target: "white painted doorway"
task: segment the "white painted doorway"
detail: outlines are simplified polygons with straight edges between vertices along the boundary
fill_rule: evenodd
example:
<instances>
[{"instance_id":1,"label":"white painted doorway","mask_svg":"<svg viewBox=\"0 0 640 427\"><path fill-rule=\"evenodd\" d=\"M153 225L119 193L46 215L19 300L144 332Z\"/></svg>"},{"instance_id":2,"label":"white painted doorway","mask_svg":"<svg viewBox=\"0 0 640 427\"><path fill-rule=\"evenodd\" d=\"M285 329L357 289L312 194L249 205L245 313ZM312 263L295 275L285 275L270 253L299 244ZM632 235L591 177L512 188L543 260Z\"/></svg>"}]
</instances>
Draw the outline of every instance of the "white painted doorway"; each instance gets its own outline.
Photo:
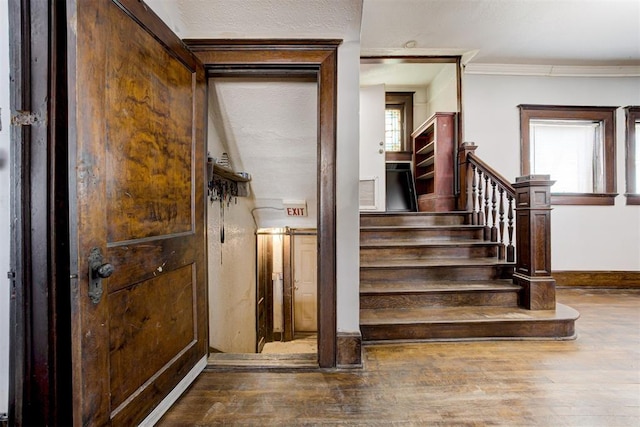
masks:
<instances>
[{"instance_id":1,"label":"white painted doorway","mask_svg":"<svg viewBox=\"0 0 640 427\"><path fill-rule=\"evenodd\" d=\"M385 154L385 84L360 87L360 175L360 211L376 211L383 212L386 208Z\"/></svg>"},{"instance_id":2,"label":"white painted doorway","mask_svg":"<svg viewBox=\"0 0 640 427\"><path fill-rule=\"evenodd\" d=\"M317 237L314 235L299 235L293 234L293 250L294 254L293 265L294 290L293 294L294 300L294 332L313 332L317 331Z\"/></svg>"}]
</instances>

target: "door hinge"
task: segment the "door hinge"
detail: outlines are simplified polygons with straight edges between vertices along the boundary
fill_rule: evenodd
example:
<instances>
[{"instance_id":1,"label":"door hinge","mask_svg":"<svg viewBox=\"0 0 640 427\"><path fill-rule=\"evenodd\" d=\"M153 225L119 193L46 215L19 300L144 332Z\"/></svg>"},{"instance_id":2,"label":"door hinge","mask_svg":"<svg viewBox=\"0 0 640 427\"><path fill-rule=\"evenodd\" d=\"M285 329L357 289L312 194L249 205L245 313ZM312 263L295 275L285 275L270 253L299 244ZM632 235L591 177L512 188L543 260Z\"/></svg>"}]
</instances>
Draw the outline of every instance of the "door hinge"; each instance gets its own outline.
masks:
<instances>
[{"instance_id":1,"label":"door hinge","mask_svg":"<svg viewBox=\"0 0 640 427\"><path fill-rule=\"evenodd\" d=\"M11 117L11 125L16 126L30 126L38 124L42 122L42 118L36 113L33 113L29 111L21 110L17 110Z\"/></svg>"}]
</instances>

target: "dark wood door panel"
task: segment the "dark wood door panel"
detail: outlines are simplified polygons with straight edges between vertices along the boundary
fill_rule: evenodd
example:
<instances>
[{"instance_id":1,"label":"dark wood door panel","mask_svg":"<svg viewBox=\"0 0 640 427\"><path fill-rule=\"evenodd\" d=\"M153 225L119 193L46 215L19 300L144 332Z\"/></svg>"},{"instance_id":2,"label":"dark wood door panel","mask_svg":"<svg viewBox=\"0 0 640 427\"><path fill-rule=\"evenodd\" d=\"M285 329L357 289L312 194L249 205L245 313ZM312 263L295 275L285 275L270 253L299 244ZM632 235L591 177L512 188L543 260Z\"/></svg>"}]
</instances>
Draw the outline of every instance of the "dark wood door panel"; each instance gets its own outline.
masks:
<instances>
[{"instance_id":1,"label":"dark wood door panel","mask_svg":"<svg viewBox=\"0 0 640 427\"><path fill-rule=\"evenodd\" d=\"M110 202L107 206L108 242L128 241L160 235L192 231L193 210L192 177L192 96L195 83L192 69L174 57L143 28L131 19L126 19L111 31L117 39L110 46L105 69L105 114L109 119L105 130L106 134L107 196Z\"/></svg>"},{"instance_id":2,"label":"dark wood door panel","mask_svg":"<svg viewBox=\"0 0 640 427\"><path fill-rule=\"evenodd\" d=\"M139 282L153 278L167 272L195 262L199 254L197 249L198 237L194 232L188 235L166 236L157 240L126 244L114 247L107 247L106 257L113 266L116 272L108 280L108 290L113 292Z\"/></svg>"},{"instance_id":3,"label":"dark wood door panel","mask_svg":"<svg viewBox=\"0 0 640 427\"><path fill-rule=\"evenodd\" d=\"M110 372L112 408L119 408L131 394L138 393L151 384L150 379L159 372L169 368L173 358L183 353L197 341L197 332L195 298L197 291L195 287L195 265L189 265L108 295L108 303L110 314Z\"/></svg>"},{"instance_id":4,"label":"dark wood door panel","mask_svg":"<svg viewBox=\"0 0 640 427\"><path fill-rule=\"evenodd\" d=\"M207 353L207 305L205 251L205 143L204 139L206 82L204 68L157 16L141 2L130 0L71 0L68 5L69 37L69 93L70 199L72 270L78 272L77 283L72 284L72 313L74 425L138 425ZM89 268L88 257L94 247L104 255L103 262L113 264L113 274L103 281L102 299L96 303L88 297Z\"/></svg>"}]
</instances>

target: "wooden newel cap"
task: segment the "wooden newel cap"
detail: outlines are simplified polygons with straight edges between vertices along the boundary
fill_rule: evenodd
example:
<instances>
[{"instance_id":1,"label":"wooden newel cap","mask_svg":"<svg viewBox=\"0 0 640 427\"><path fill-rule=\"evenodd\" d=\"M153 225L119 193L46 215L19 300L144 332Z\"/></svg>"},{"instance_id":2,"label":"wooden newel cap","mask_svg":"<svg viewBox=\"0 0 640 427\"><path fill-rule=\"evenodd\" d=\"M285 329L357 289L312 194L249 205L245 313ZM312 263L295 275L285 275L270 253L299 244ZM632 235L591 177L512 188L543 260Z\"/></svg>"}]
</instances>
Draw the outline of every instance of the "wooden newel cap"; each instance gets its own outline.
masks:
<instances>
[{"instance_id":1,"label":"wooden newel cap","mask_svg":"<svg viewBox=\"0 0 640 427\"><path fill-rule=\"evenodd\" d=\"M546 174L531 174L533 175L528 175L517 177L515 182L513 185L515 188L534 185L537 186L551 186L556 182L551 180L550 179L550 175Z\"/></svg>"}]
</instances>

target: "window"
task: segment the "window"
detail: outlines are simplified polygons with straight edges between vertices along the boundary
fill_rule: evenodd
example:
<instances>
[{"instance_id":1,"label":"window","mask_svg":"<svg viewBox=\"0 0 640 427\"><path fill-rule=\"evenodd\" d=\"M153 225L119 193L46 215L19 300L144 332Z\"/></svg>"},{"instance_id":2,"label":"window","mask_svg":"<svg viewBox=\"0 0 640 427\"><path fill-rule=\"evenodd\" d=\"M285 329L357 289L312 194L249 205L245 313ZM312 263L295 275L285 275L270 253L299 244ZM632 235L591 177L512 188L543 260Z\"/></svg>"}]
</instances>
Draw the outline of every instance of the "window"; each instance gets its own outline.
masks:
<instances>
[{"instance_id":1,"label":"window","mask_svg":"<svg viewBox=\"0 0 640 427\"><path fill-rule=\"evenodd\" d=\"M385 150L388 152L396 152L411 151L411 140L410 136L413 128L413 92L386 92L385 123Z\"/></svg>"},{"instance_id":2,"label":"window","mask_svg":"<svg viewBox=\"0 0 640 427\"><path fill-rule=\"evenodd\" d=\"M552 188L552 204L591 205L613 205L616 194L615 171L615 107L585 107L530 105L520 105L521 133L521 171L523 175L536 174L549 174L556 183Z\"/></svg>"},{"instance_id":3,"label":"window","mask_svg":"<svg viewBox=\"0 0 640 427\"><path fill-rule=\"evenodd\" d=\"M628 205L640 205L640 106L631 106L625 108L626 122L626 196Z\"/></svg>"},{"instance_id":4,"label":"window","mask_svg":"<svg viewBox=\"0 0 640 427\"><path fill-rule=\"evenodd\" d=\"M402 125L403 118L402 109L396 108L385 108L385 151L402 151L403 144L402 131L403 126Z\"/></svg>"}]
</instances>

